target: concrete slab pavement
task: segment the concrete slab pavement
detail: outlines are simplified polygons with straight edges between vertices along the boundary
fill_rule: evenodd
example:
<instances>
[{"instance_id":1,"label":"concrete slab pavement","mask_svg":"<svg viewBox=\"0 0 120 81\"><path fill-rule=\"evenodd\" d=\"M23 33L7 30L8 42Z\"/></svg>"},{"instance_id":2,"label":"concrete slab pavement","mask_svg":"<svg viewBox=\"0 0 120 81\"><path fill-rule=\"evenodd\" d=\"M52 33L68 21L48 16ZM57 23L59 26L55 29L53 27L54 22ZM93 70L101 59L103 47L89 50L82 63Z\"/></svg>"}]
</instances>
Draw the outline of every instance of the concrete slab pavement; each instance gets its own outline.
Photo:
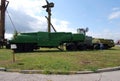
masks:
<instances>
[{"instance_id":1,"label":"concrete slab pavement","mask_svg":"<svg viewBox=\"0 0 120 81\"><path fill-rule=\"evenodd\" d=\"M15 73L5 72L0 72L0 81L120 81L120 71L113 71L109 72L98 73L86 74L81 74L67 75L51 75L37 74L25 74L17 73L13 72Z\"/></svg>"}]
</instances>

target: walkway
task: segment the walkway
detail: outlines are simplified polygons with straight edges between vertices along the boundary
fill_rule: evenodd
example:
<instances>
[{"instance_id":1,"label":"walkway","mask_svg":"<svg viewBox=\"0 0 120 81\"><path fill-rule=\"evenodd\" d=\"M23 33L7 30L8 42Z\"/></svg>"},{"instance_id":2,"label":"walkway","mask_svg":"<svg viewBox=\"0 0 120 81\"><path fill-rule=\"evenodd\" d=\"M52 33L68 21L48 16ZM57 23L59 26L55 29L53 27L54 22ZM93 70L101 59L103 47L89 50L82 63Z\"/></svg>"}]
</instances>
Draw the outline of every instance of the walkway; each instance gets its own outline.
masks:
<instances>
[{"instance_id":1,"label":"walkway","mask_svg":"<svg viewBox=\"0 0 120 81\"><path fill-rule=\"evenodd\" d=\"M50 75L36 74L26 74L16 73L4 72L0 72L0 81L120 81L120 71L114 71L110 72L97 73L89 74L84 74L70 75Z\"/></svg>"}]
</instances>

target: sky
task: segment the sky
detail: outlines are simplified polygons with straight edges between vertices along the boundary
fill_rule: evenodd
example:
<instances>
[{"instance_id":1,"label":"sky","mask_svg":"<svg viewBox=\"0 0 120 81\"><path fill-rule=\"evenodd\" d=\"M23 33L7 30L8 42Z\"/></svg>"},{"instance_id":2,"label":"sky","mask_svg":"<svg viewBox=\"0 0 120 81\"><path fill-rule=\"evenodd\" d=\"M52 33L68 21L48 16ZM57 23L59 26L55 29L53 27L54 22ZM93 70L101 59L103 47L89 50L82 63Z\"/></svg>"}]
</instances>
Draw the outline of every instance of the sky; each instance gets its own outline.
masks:
<instances>
[{"instance_id":1,"label":"sky","mask_svg":"<svg viewBox=\"0 0 120 81\"><path fill-rule=\"evenodd\" d=\"M112 39L116 41L120 38L120 0L48 0L49 2L53 2L55 5L53 9L52 7L52 23L55 28L58 32L69 32L76 33L78 28L84 28L88 27L89 29L89 31L87 33L88 36L91 36L97 38L101 38ZM47 31L47 21L45 17L46 16L47 16L46 10L42 8L43 5L47 5L46 4L45 0L7 0L10 2L7 9L6 16L6 35L5 33L6 38L10 38L14 32L15 29L19 32L30 32ZM12 20L12 21L15 26L16 27L14 28L12 24L9 17L10 16ZM9 13L9 16L8 15Z\"/></svg>"}]
</instances>

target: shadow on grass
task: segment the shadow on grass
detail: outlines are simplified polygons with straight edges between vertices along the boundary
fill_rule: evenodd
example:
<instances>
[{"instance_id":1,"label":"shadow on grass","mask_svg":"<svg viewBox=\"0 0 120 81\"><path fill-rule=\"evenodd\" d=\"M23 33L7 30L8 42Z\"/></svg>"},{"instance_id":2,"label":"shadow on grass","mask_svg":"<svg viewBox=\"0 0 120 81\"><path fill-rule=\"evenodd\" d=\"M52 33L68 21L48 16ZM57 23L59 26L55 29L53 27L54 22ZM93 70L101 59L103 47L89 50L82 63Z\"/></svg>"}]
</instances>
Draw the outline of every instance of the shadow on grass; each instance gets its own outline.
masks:
<instances>
[{"instance_id":1,"label":"shadow on grass","mask_svg":"<svg viewBox=\"0 0 120 81\"><path fill-rule=\"evenodd\" d=\"M64 50L66 51L56 50L34 50L36 51L28 52L16 52L16 54L19 53L19 54L26 53L26 54L29 53L52 53L57 52L55 53L60 52L58 53L62 52L60 53L65 52L77 52L90 51L94 51L95 52L100 50L85 50L73 51L68 51Z\"/></svg>"},{"instance_id":2,"label":"shadow on grass","mask_svg":"<svg viewBox=\"0 0 120 81\"><path fill-rule=\"evenodd\" d=\"M54 50L34 50L36 51L28 52L15 52L16 54L20 53L18 54L25 53L45 53L58 52L66 52L66 51Z\"/></svg>"},{"instance_id":3,"label":"shadow on grass","mask_svg":"<svg viewBox=\"0 0 120 81\"><path fill-rule=\"evenodd\" d=\"M91 51L94 52L99 51L101 50L99 49L91 49L81 50L69 51L65 50L53 49L43 49L45 50L41 49L43 50L39 49L40 50L35 50L31 52L15 52L18 53L41 53L39 52L44 53L59 52L78 52L89 51L87 52ZM111 48L109 49L104 49L100 51L108 50L119 50L115 48Z\"/></svg>"}]
</instances>

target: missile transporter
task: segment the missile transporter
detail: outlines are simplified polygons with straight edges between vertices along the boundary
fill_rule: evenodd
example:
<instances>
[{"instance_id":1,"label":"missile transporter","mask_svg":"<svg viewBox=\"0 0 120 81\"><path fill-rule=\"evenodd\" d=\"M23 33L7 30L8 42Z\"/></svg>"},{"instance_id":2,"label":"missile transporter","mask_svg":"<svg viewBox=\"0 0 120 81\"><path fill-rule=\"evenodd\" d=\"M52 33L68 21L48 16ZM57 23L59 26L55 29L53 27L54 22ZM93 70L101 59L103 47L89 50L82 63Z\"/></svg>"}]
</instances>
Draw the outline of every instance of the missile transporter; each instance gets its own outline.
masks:
<instances>
[{"instance_id":1,"label":"missile transporter","mask_svg":"<svg viewBox=\"0 0 120 81\"><path fill-rule=\"evenodd\" d=\"M74 34L73 34L69 32L68 33L64 32L50 32L52 33L46 32L35 32L33 33L22 33L18 34L15 36L14 37L11 41L10 39L10 42L13 46L13 44L17 46L16 47L15 49L12 49L16 52L23 52L34 51L34 50L39 48L40 47L55 48L60 48L58 47L65 44L66 48L66 50L79 50L81 45L81 41L82 43L85 39L85 35L83 34L78 33Z\"/></svg>"}]
</instances>

